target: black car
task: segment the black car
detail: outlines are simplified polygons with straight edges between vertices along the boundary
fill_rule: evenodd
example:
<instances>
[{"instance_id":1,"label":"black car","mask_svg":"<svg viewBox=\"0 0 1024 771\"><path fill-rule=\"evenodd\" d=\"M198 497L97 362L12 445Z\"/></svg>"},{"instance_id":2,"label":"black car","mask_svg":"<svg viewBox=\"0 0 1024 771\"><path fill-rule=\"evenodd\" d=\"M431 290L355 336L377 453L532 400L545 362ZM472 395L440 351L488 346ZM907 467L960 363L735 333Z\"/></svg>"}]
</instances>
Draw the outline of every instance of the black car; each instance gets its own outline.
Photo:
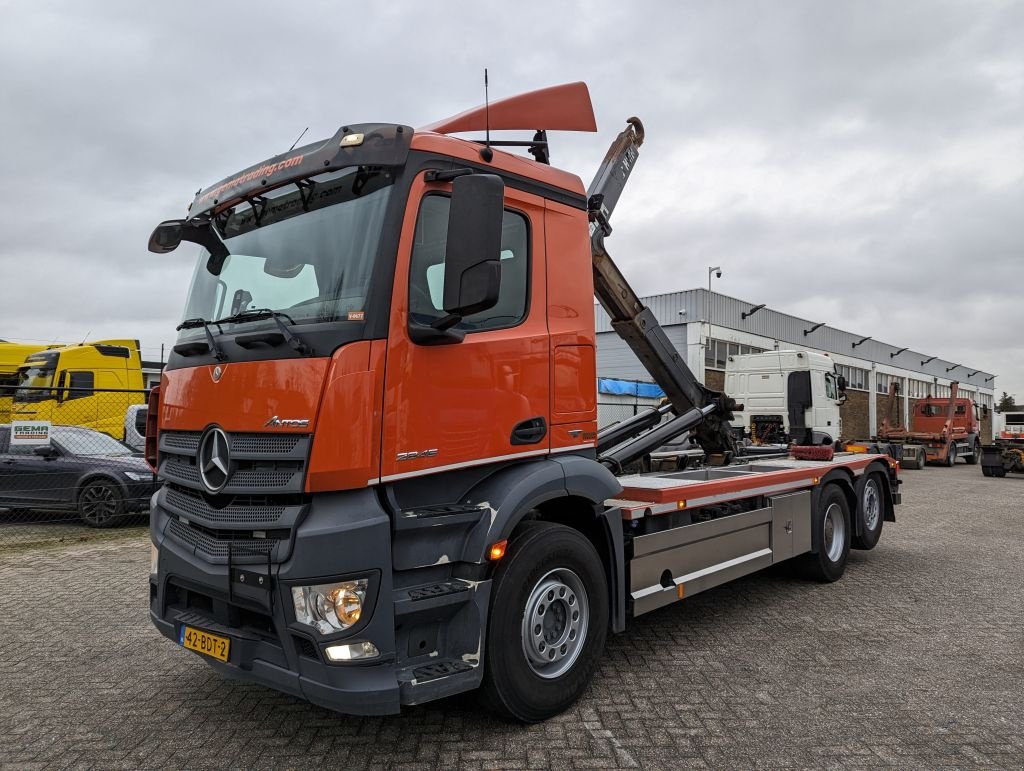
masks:
<instances>
[{"instance_id":1,"label":"black car","mask_svg":"<svg viewBox=\"0 0 1024 771\"><path fill-rule=\"evenodd\" d=\"M103 433L77 426L51 426L49 445L10 445L10 425L0 425L0 507L17 510L38 509L75 509L85 523L92 527L110 527L128 513L145 509L158 485L148 464L128 446Z\"/></svg>"}]
</instances>

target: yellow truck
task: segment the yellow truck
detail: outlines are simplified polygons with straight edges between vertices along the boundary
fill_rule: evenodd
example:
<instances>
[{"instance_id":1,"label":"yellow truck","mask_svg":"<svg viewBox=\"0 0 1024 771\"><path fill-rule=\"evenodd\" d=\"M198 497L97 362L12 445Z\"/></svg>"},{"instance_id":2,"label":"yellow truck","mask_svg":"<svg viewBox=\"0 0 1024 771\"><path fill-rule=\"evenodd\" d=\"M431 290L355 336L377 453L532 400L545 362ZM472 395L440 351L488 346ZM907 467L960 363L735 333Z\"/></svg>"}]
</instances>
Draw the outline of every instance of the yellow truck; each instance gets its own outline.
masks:
<instances>
[{"instance_id":1,"label":"yellow truck","mask_svg":"<svg viewBox=\"0 0 1024 771\"><path fill-rule=\"evenodd\" d=\"M50 346L44 345L15 343L0 339L0 424L5 424L10 422L13 395L19 380L19 369L24 365L26 357L37 352L45 350Z\"/></svg>"},{"instance_id":2,"label":"yellow truck","mask_svg":"<svg viewBox=\"0 0 1024 771\"><path fill-rule=\"evenodd\" d=\"M17 370L17 381L11 407L11 419L48 421L53 424L82 426L103 432L118 440L124 440L126 414L131 406L145 403L144 384L138 340L116 339L56 347L36 351L26 356Z\"/></svg>"}]
</instances>

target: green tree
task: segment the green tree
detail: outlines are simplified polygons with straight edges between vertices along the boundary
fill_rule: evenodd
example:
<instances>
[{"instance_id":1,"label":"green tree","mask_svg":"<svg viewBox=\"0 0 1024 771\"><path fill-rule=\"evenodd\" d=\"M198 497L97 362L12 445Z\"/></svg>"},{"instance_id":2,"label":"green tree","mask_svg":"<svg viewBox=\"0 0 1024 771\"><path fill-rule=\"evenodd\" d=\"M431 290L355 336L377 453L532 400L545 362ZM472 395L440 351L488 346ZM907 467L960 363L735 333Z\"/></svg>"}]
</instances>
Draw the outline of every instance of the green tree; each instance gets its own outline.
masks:
<instances>
[{"instance_id":1,"label":"green tree","mask_svg":"<svg viewBox=\"0 0 1024 771\"><path fill-rule=\"evenodd\" d=\"M1002 412L1016 408L1017 406L1013 395L1011 395L1004 391L1002 394L996 407L997 411Z\"/></svg>"}]
</instances>

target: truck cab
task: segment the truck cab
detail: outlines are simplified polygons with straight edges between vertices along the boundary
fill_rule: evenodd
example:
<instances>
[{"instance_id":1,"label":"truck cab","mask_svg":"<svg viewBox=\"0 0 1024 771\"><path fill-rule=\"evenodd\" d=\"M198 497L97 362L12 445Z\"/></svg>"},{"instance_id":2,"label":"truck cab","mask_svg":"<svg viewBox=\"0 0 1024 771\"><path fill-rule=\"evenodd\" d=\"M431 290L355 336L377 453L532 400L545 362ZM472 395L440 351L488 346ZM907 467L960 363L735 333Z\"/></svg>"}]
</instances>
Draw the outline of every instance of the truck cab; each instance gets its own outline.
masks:
<instances>
[{"instance_id":1,"label":"truck cab","mask_svg":"<svg viewBox=\"0 0 1024 771\"><path fill-rule=\"evenodd\" d=\"M13 394L12 418L19 420L48 421L55 425L77 425L100 431L118 440L125 439L125 416L130 405L144 404L144 386L138 340L114 339L51 348L30 354L17 371L18 381Z\"/></svg>"},{"instance_id":2,"label":"truck cab","mask_svg":"<svg viewBox=\"0 0 1024 771\"><path fill-rule=\"evenodd\" d=\"M839 441L842 435L840 408L845 400L845 381L836 372L834 361L826 355L810 351L781 350L729 356L726 363L725 389L735 400L744 404L743 416L746 422L742 428L744 437L754 444L789 444L794 438L794 426L802 439L810 432L810 444L831 445Z\"/></svg>"},{"instance_id":3,"label":"truck cab","mask_svg":"<svg viewBox=\"0 0 1024 771\"><path fill-rule=\"evenodd\" d=\"M48 346L43 345L21 344L0 340L0 424L10 423L13 398L19 380L19 369L23 367L27 356L45 350Z\"/></svg>"}]
</instances>

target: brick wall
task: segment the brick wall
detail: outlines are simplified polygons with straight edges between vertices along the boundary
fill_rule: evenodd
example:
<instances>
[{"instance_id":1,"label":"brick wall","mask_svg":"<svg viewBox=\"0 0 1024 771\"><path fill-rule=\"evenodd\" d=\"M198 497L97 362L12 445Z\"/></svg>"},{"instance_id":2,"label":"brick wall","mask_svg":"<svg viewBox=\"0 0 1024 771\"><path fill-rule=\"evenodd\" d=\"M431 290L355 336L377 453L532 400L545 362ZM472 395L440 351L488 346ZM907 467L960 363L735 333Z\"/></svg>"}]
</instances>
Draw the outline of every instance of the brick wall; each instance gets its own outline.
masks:
<instances>
[{"instance_id":1,"label":"brick wall","mask_svg":"<svg viewBox=\"0 0 1024 771\"><path fill-rule=\"evenodd\" d=\"M712 390L721 392L720 391L724 390L725 372L718 370L705 369L705 385Z\"/></svg>"},{"instance_id":2,"label":"brick wall","mask_svg":"<svg viewBox=\"0 0 1024 771\"><path fill-rule=\"evenodd\" d=\"M871 438L869 417L870 399L874 397L869 391L847 390L847 402L841 406L840 413L843 424L842 433L842 439L846 440Z\"/></svg>"}]
</instances>

